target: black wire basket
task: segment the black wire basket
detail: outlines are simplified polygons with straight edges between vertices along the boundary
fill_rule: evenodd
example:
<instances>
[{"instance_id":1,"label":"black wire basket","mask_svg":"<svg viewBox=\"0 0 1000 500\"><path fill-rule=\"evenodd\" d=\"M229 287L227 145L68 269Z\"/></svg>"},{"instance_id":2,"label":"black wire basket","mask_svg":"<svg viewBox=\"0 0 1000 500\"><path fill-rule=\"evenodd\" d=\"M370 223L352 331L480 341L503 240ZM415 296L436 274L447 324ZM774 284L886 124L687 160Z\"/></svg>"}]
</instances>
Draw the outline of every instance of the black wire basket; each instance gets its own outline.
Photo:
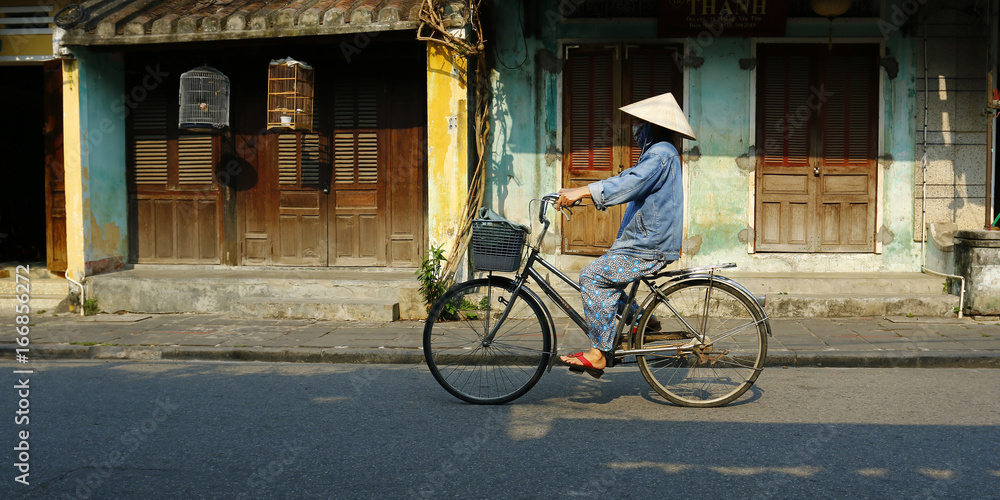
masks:
<instances>
[{"instance_id":1,"label":"black wire basket","mask_svg":"<svg viewBox=\"0 0 1000 500\"><path fill-rule=\"evenodd\" d=\"M519 268L522 260L524 242L526 235L525 231L510 222L486 219L475 219L472 223L472 229L471 250L473 265L477 270L488 271L513 272Z\"/></svg>"}]
</instances>

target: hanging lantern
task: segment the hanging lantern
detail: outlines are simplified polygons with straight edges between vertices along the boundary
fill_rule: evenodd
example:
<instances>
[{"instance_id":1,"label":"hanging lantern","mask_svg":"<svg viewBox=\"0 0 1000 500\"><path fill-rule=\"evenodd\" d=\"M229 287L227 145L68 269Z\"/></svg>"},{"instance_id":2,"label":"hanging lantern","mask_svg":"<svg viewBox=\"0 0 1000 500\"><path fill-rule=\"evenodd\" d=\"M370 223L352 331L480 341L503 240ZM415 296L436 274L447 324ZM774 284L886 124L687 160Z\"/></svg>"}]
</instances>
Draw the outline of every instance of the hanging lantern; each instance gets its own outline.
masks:
<instances>
[{"instance_id":1,"label":"hanging lantern","mask_svg":"<svg viewBox=\"0 0 1000 500\"><path fill-rule=\"evenodd\" d=\"M852 0L810 0L810 6L815 13L826 18L831 19L844 14L851 6Z\"/></svg>"},{"instance_id":2,"label":"hanging lantern","mask_svg":"<svg viewBox=\"0 0 1000 500\"><path fill-rule=\"evenodd\" d=\"M829 19L829 31L828 50L832 50L833 19L843 14L849 10L851 6L852 0L810 0L810 6L814 12Z\"/></svg>"}]
</instances>

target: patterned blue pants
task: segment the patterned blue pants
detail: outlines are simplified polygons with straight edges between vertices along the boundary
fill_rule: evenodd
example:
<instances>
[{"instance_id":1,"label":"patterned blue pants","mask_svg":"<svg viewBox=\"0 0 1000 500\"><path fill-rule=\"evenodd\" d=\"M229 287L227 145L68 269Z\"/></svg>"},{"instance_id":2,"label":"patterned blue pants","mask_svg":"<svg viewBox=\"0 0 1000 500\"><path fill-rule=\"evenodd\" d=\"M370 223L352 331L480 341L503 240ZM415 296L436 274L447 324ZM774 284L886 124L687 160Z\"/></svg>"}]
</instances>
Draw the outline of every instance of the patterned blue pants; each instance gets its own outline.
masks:
<instances>
[{"instance_id":1,"label":"patterned blue pants","mask_svg":"<svg viewBox=\"0 0 1000 500\"><path fill-rule=\"evenodd\" d=\"M585 316L589 329L588 333L593 347L603 351L610 351L613 347L615 318L625 287L637 277L653 273L665 267L666 261L651 260L619 254L605 254L584 267L580 276L581 292Z\"/></svg>"}]
</instances>

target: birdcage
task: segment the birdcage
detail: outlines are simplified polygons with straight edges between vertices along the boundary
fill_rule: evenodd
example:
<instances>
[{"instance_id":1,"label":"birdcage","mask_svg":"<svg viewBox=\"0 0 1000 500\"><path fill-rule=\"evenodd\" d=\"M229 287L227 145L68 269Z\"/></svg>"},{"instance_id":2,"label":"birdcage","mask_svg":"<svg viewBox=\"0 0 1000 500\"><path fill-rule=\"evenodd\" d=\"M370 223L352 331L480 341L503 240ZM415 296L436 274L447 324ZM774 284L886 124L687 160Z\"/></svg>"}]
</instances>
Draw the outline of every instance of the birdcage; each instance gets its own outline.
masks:
<instances>
[{"instance_id":1,"label":"birdcage","mask_svg":"<svg viewBox=\"0 0 1000 500\"><path fill-rule=\"evenodd\" d=\"M230 88L230 80L223 74L214 68L203 66L184 73L180 76L179 97L179 113L178 126L183 129L221 129L229 126Z\"/></svg>"},{"instance_id":2,"label":"birdcage","mask_svg":"<svg viewBox=\"0 0 1000 500\"><path fill-rule=\"evenodd\" d=\"M313 103L314 99L313 68L302 62L289 58L281 60L271 61L269 68L268 81L267 129L277 128L291 130L313 131Z\"/></svg>"}]
</instances>

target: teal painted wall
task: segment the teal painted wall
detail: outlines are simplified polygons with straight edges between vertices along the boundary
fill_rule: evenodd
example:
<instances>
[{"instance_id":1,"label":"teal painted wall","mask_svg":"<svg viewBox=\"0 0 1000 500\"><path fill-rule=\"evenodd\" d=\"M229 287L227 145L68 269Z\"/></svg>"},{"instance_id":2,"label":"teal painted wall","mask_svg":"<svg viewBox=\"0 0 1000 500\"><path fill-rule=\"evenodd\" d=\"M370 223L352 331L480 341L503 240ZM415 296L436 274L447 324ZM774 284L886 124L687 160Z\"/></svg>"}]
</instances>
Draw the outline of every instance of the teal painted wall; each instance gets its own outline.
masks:
<instances>
[{"instance_id":1,"label":"teal painted wall","mask_svg":"<svg viewBox=\"0 0 1000 500\"><path fill-rule=\"evenodd\" d=\"M754 176L754 139L752 132L753 71L740 69L739 59L752 57L752 41L748 38L706 36L667 41L684 43L689 54L705 60L700 66L686 68L685 106L699 141L685 142L686 221L684 266L734 261L747 271L859 272L874 271L920 271L919 244L913 242L914 188L916 40L883 23L837 23L832 26L835 43L854 41L885 44L886 52L899 62L899 73L894 79L884 78L882 133L881 211L875 222L882 253L832 254L752 253L752 184ZM517 220L528 221L527 201L559 188L562 151L561 136L561 49L564 44L655 41L656 22L562 23L558 17L560 5L565 9L572 3L547 0L524 12L522 3L505 3L495 19L491 39L495 53L491 78L494 94L491 143L486 204ZM798 37L805 43L825 43L830 25L822 23L789 24L787 40ZM556 253L559 238L551 237L546 249ZM903 0L891 0L888 9L900 4Z\"/></svg>"},{"instance_id":2,"label":"teal painted wall","mask_svg":"<svg viewBox=\"0 0 1000 500\"><path fill-rule=\"evenodd\" d=\"M75 51L80 67L81 159L83 186L84 255L88 273L120 268L128 259L128 196L126 184L126 149L124 116L114 106L126 92L124 86L124 64L121 54L94 53L82 49Z\"/></svg>"}]
</instances>

